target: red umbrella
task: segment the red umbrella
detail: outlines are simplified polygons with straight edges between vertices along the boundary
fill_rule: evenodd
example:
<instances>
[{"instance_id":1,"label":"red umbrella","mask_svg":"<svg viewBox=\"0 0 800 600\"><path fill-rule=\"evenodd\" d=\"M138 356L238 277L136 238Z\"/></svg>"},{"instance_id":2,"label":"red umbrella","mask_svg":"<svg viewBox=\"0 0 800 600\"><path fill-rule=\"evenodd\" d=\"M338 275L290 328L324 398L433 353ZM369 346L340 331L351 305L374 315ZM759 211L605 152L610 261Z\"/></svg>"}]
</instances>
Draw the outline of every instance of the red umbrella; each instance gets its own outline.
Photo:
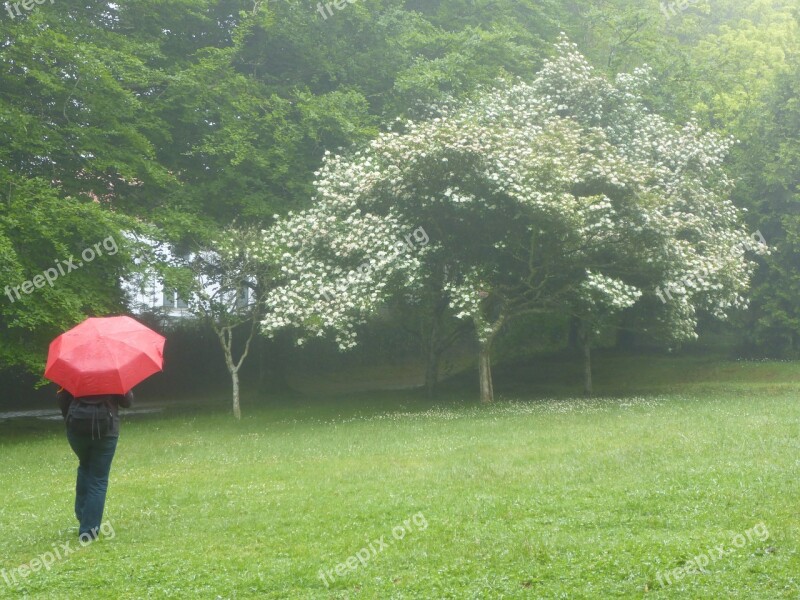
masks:
<instances>
[{"instance_id":1,"label":"red umbrella","mask_svg":"<svg viewBox=\"0 0 800 600\"><path fill-rule=\"evenodd\" d=\"M57 338L50 344L45 377L65 388L75 397L106 394L124 394L146 378L163 369L163 350L165 338L130 317L121 316L104 318L90 318Z\"/></svg>"}]
</instances>

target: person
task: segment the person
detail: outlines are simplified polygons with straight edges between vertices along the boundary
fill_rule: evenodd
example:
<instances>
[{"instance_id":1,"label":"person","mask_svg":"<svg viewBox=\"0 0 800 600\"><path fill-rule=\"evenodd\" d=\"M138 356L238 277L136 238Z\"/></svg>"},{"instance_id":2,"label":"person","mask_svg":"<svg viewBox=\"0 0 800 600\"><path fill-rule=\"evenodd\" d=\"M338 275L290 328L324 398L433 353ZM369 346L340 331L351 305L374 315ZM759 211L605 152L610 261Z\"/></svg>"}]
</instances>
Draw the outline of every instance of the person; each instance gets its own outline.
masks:
<instances>
[{"instance_id":1,"label":"person","mask_svg":"<svg viewBox=\"0 0 800 600\"><path fill-rule=\"evenodd\" d=\"M115 454L120 430L119 407L130 408L134 400L132 390L123 395L99 395L76 398L62 387L57 394L58 403L66 424L68 442L79 461L77 476L75 499L75 515L79 523L79 539L96 539L101 525L105 504L111 465Z\"/></svg>"}]
</instances>

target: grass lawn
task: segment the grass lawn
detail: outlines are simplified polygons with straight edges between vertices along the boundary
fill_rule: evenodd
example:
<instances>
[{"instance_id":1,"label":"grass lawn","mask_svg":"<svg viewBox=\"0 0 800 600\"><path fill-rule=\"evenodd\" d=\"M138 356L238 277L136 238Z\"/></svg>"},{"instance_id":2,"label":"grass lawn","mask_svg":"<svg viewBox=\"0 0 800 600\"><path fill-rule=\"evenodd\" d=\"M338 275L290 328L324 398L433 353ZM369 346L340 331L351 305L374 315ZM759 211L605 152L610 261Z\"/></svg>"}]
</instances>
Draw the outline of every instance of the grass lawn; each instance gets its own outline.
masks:
<instances>
[{"instance_id":1,"label":"grass lawn","mask_svg":"<svg viewBox=\"0 0 800 600\"><path fill-rule=\"evenodd\" d=\"M5 492L0 514L0 569L13 570L70 541L73 553L31 574L12 588L0 576L0 597L56 598L513 598L797 598L800 594L800 379L796 365L785 363L713 363L691 371L691 361L663 361L649 371L640 363L620 362L608 380L629 381L625 395L592 400L505 394L488 409L453 394L435 405L406 394L315 400L280 408L248 402L241 424L222 412L173 412L129 419L123 426L106 508L107 535L81 549L71 506L75 462L57 422L23 420L0 423L0 485ZM709 563L701 573L682 568L702 554Z\"/></svg>"}]
</instances>

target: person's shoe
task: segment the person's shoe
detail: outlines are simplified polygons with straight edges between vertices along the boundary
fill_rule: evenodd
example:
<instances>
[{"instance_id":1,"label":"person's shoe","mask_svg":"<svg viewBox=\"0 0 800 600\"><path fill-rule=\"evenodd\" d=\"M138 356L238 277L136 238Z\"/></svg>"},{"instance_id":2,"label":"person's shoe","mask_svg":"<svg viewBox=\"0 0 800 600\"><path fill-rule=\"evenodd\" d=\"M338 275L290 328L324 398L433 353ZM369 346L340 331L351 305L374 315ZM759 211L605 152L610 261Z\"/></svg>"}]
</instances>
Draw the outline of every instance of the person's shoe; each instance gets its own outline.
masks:
<instances>
[{"instance_id":1,"label":"person's shoe","mask_svg":"<svg viewBox=\"0 0 800 600\"><path fill-rule=\"evenodd\" d=\"M97 529L88 531L79 533L78 537L80 542L88 543L98 539Z\"/></svg>"}]
</instances>

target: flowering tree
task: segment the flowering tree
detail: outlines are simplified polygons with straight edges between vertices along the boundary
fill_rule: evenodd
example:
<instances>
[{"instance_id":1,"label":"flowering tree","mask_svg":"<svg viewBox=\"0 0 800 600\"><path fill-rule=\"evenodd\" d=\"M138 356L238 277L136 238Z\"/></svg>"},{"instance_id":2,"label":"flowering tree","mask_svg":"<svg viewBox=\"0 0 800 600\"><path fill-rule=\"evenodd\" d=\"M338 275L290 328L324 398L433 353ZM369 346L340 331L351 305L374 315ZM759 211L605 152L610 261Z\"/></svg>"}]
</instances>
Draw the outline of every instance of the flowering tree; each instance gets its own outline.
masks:
<instances>
[{"instance_id":1,"label":"flowering tree","mask_svg":"<svg viewBox=\"0 0 800 600\"><path fill-rule=\"evenodd\" d=\"M493 343L505 324L531 312L573 314L592 324L606 322L631 306L646 305L665 333L677 339L694 337L698 308L724 318L729 309L743 306L752 263L729 250L747 237L739 225L739 212L728 199L732 185L720 167L732 141L700 130L693 121L681 128L648 111L640 92L650 79L646 68L610 81L595 72L572 44L562 37L555 58L547 62L533 82L502 86L459 108L442 108L438 117L422 123L407 122L375 139L367 148L348 156L328 156L317 179L314 207L278 223L264 238L263 258L282 262L283 282L270 296L270 312L262 324L268 332L289 325L312 335L334 335L343 349L355 344L355 326L397 294L412 300L424 289L440 294L456 318L471 320L478 341L481 400L492 401L491 354ZM393 244L408 230L421 226L430 234L430 244L416 252L392 253ZM659 286L676 292L666 304L653 299ZM332 299L320 293L331 286L339 291ZM356 276L345 275L360 264Z\"/></svg>"}]
</instances>

